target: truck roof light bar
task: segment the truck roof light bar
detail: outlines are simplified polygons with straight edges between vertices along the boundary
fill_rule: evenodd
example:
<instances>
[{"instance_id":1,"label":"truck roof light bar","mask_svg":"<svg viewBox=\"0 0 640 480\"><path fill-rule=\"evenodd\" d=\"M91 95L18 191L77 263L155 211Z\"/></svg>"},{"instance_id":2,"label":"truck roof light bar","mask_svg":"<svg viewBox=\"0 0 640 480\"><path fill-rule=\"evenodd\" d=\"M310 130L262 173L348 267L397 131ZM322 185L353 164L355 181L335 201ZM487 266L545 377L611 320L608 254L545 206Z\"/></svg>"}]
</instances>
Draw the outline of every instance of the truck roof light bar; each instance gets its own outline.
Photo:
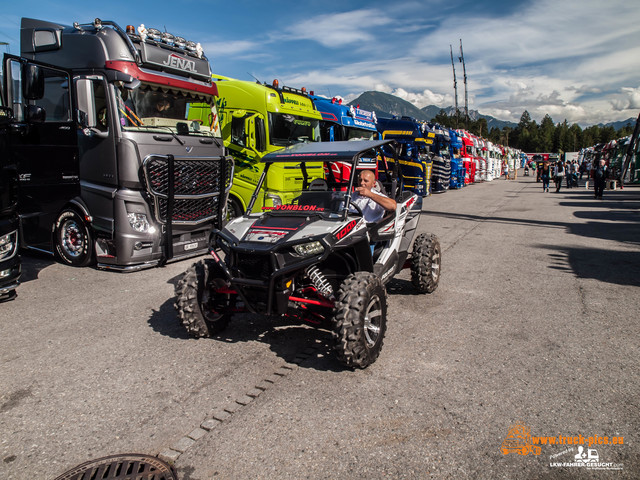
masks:
<instances>
[{"instance_id":1,"label":"truck roof light bar","mask_svg":"<svg viewBox=\"0 0 640 480\"><path fill-rule=\"evenodd\" d=\"M158 29L154 28L146 28L144 24L140 24L136 31L133 26L127 26L127 34L134 42L140 42L172 49L180 52L184 52L202 59L206 59L201 44L187 40L183 37L172 34L168 32L162 32Z\"/></svg>"}]
</instances>

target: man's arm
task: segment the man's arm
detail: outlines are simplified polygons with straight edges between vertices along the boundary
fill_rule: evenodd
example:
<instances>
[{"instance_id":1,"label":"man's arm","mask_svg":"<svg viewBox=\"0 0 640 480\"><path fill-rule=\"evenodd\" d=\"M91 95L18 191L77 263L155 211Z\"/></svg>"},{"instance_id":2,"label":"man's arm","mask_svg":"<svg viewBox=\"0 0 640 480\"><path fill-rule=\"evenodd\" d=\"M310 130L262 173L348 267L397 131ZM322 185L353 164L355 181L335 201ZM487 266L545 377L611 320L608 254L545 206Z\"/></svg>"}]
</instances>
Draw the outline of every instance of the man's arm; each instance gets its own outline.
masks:
<instances>
[{"instance_id":1,"label":"man's arm","mask_svg":"<svg viewBox=\"0 0 640 480\"><path fill-rule=\"evenodd\" d=\"M356 187L356 192L358 192L361 196L370 198L386 210L391 211L395 210L397 205L396 201L388 197L381 195L375 193L363 187Z\"/></svg>"}]
</instances>

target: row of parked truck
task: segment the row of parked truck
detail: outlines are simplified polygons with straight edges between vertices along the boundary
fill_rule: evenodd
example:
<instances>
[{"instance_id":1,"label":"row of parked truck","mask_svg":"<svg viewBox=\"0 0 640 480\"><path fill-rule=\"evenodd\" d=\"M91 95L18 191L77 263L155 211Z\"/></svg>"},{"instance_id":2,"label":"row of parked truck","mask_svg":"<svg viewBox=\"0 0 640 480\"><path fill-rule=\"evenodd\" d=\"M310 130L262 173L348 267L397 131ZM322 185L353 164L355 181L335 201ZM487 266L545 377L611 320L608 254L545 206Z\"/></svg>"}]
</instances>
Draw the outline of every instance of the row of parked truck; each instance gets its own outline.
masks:
<instances>
[{"instance_id":1,"label":"row of parked truck","mask_svg":"<svg viewBox=\"0 0 640 480\"><path fill-rule=\"evenodd\" d=\"M630 135L609 141L605 143L600 143L583 149L576 155L579 163L585 162L596 166L602 158L609 169L609 179L619 181L620 185L627 184L640 184L640 115L635 124L634 132Z\"/></svg>"},{"instance_id":2,"label":"row of parked truck","mask_svg":"<svg viewBox=\"0 0 640 480\"><path fill-rule=\"evenodd\" d=\"M209 61L198 43L151 28L127 26L124 30L111 20L69 25L24 18L21 23L20 56L4 55L0 118L0 156L2 163L0 254L0 296L13 298L20 273L18 247L52 253L65 264L129 272L205 253L212 228L220 228L228 219L244 213L264 167L260 160L268 153L300 142L395 139L401 151L388 159L400 162L405 188L424 196L500 176L502 162L518 153L492 144L463 131L454 131L407 118L395 119L376 118L375 113L309 92L272 83L247 82L211 74ZM284 165L274 164L263 184L263 193L251 208L258 210L289 203L303 180L301 172ZM309 165L318 172L305 172L311 177L349 175L348 166Z\"/></svg>"}]
</instances>

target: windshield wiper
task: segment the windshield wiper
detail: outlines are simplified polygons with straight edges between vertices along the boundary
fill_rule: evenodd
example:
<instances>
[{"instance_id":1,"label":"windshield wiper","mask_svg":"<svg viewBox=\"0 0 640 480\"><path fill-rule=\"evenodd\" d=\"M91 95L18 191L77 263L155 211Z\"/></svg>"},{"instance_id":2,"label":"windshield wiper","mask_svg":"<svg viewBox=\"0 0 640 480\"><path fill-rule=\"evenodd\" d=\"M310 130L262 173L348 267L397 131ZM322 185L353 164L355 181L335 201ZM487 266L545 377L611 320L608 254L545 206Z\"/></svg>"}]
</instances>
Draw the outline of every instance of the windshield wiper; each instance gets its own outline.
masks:
<instances>
[{"instance_id":1,"label":"windshield wiper","mask_svg":"<svg viewBox=\"0 0 640 480\"><path fill-rule=\"evenodd\" d=\"M167 129L170 134L177 140L179 144L183 146L186 143L180 139L177 134L174 133L171 129L171 127L165 126L152 126L152 128L160 128Z\"/></svg>"}]
</instances>

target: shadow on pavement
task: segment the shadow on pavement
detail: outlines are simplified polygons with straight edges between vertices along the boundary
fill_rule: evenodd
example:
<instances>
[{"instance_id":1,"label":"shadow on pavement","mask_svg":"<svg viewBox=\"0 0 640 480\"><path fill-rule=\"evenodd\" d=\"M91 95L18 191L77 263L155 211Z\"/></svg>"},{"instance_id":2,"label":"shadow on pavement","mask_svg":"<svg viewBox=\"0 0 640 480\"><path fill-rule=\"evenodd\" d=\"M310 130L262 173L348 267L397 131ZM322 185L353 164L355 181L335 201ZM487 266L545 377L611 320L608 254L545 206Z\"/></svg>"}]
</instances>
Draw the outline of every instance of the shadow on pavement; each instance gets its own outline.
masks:
<instances>
[{"instance_id":1,"label":"shadow on pavement","mask_svg":"<svg viewBox=\"0 0 640 480\"><path fill-rule=\"evenodd\" d=\"M640 214L634 210L595 211L587 204L581 203L576 205L587 208L587 210L578 210L573 212L574 217L585 219L591 218L604 220L600 222L579 223L569 222L557 222L545 220L537 220L522 218L495 216L484 216L445 212L425 212L424 215L447 218L458 220L467 220L481 222L508 223L520 225L526 225L544 228L566 228L569 233L584 237L618 241L622 243L640 244ZM617 202L609 208L613 206L620 208Z\"/></svg>"},{"instance_id":2,"label":"shadow on pavement","mask_svg":"<svg viewBox=\"0 0 640 480\"><path fill-rule=\"evenodd\" d=\"M335 358L332 351L332 340L330 332L322 326L310 326L285 317L270 317L247 313L238 313L232 317L230 324L223 332L210 338L201 338L196 341L208 342L213 341L228 343L251 342L259 342L266 343L277 356L290 363L302 352L307 351L306 359L299 367L327 371L340 371L349 370L341 365ZM162 335L178 340L194 340L187 333L180 321L173 306L174 299L172 298L164 302L159 309L153 311L148 321L151 328Z\"/></svg>"},{"instance_id":3,"label":"shadow on pavement","mask_svg":"<svg viewBox=\"0 0 640 480\"><path fill-rule=\"evenodd\" d=\"M56 263L56 261L52 255L35 251L21 251L20 256L21 254L22 273L20 279L20 283L23 284L38 279L39 273L46 268Z\"/></svg>"},{"instance_id":4,"label":"shadow on pavement","mask_svg":"<svg viewBox=\"0 0 640 480\"><path fill-rule=\"evenodd\" d=\"M583 195L570 194L560 198L559 206L574 210L570 213L581 222L563 222L501 216L485 216L446 212L424 212L423 215L447 218L454 220L462 220L520 225L544 228L564 228L568 233L586 238L611 241L633 246L640 245L640 189L631 187L623 191L605 192L603 201L592 199L592 192L586 190ZM623 285L640 285L640 251L629 251L609 249L571 247L540 245L540 248L552 249L559 257L559 263L551 268L561 270L570 270L576 275L582 278L593 278L605 282Z\"/></svg>"},{"instance_id":5,"label":"shadow on pavement","mask_svg":"<svg viewBox=\"0 0 640 480\"><path fill-rule=\"evenodd\" d=\"M640 264L640 251L622 251L591 248L579 248L542 245L540 247L553 251L549 255L555 259L555 264L549 268L564 271L570 270L579 278L600 280L598 281L620 285L640 286L639 268Z\"/></svg>"}]
</instances>

